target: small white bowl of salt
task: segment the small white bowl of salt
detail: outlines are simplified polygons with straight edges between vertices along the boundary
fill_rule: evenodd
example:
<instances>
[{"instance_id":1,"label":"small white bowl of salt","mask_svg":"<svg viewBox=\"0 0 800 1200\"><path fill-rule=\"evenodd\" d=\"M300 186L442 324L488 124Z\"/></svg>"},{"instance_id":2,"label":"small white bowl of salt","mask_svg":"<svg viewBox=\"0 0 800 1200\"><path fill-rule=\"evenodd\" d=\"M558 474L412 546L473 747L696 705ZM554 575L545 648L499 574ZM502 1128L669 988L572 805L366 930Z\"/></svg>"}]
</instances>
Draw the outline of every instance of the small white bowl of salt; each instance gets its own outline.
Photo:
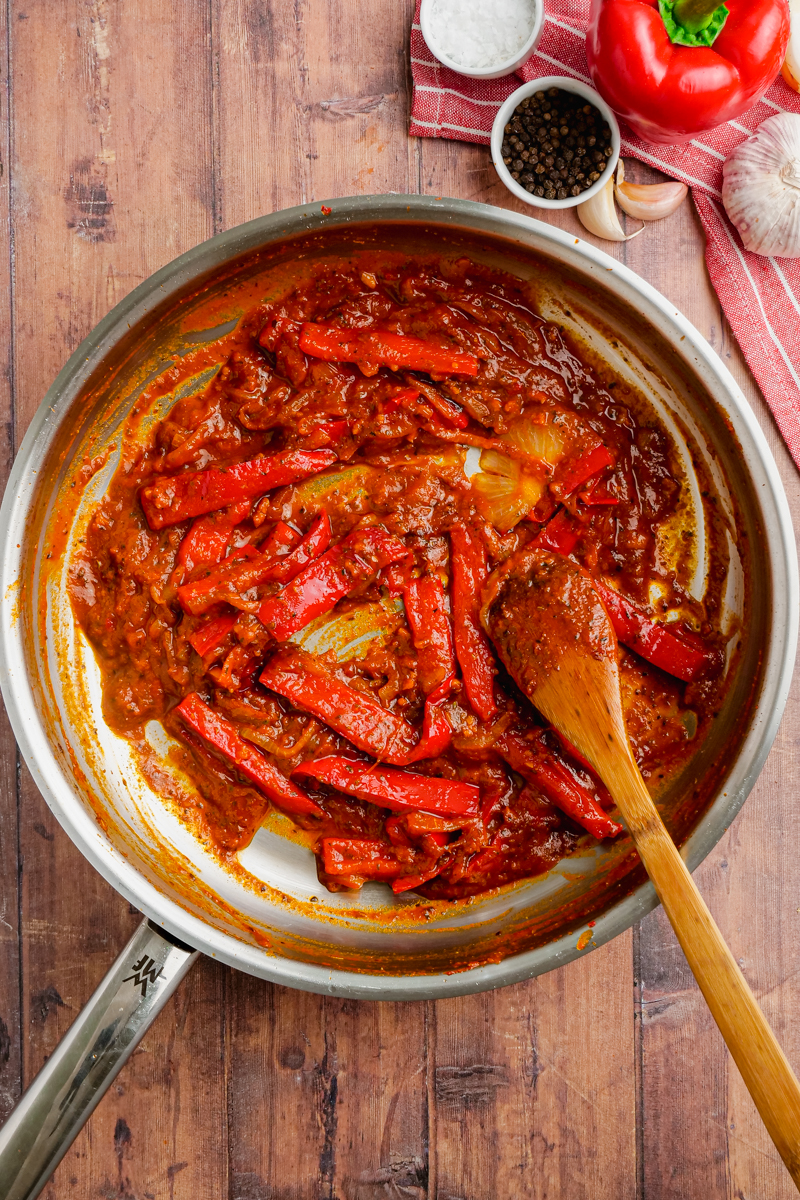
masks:
<instances>
[{"instance_id":1,"label":"small white bowl of salt","mask_svg":"<svg viewBox=\"0 0 800 1200\"><path fill-rule=\"evenodd\" d=\"M532 55L541 35L544 19L544 0L421 0L420 24L423 37L429 49L443 65L462 75L486 79L495 79L513 73Z\"/></svg>"}]
</instances>

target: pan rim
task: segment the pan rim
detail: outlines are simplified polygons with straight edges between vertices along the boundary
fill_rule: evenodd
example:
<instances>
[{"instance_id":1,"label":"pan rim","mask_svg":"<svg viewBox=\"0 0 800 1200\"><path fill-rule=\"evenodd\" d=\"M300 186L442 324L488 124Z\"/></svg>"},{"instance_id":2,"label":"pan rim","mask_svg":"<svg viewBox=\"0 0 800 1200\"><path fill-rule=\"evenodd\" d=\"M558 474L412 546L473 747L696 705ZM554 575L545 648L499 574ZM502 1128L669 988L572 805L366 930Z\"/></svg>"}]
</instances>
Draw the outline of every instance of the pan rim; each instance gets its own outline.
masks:
<instances>
[{"instance_id":1,"label":"pan rim","mask_svg":"<svg viewBox=\"0 0 800 1200\"><path fill-rule=\"evenodd\" d=\"M392 194L317 201L264 216L209 239L172 261L138 286L100 321L69 359L45 395L17 452L0 512L0 687L21 753L51 811L78 848L108 882L155 923L219 961L268 980L303 990L361 999L413 1000L473 993L517 982L563 965L612 939L657 906L654 889L648 881L597 919L589 948L578 950L575 932L503 960L454 974L384 975L332 969L270 954L212 926L160 892L118 850L75 796L61 769L36 706L27 672L22 620L15 619L16 587L22 564L22 532L35 491L36 463L43 458L75 396L123 330L209 271L277 239L348 224L424 220L427 224L482 230L531 244L544 241L602 279L612 272L618 289L636 297L673 332L685 359L692 355L694 372L725 392L726 407L759 497L772 577L773 609L760 699L728 780L681 849L691 871L700 863L727 829L755 783L777 733L792 678L800 615L797 556L790 512L778 470L759 422L729 371L694 326L655 288L593 245L526 215L471 201Z\"/></svg>"}]
</instances>

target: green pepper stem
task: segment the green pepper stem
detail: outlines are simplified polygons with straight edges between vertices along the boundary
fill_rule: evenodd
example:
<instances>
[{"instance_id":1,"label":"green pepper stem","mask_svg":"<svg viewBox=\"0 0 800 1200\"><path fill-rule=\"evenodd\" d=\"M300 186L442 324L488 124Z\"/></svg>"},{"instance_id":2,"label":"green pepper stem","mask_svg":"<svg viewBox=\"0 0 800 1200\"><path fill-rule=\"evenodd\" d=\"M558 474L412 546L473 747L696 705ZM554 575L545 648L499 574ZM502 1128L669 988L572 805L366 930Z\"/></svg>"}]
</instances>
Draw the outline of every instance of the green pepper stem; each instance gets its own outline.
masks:
<instances>
[{"instance_id":1,"label":"green pepper stem","mask_svg":"<svg viewBox=\"0 0 800 1200\"><path fill-rule=\"evenodd\" d=\"M720 0L676 0L672 10L672 14L676 23L691 33L697 33L708 27L719 5Z\"/></svg>"}]
</instances>

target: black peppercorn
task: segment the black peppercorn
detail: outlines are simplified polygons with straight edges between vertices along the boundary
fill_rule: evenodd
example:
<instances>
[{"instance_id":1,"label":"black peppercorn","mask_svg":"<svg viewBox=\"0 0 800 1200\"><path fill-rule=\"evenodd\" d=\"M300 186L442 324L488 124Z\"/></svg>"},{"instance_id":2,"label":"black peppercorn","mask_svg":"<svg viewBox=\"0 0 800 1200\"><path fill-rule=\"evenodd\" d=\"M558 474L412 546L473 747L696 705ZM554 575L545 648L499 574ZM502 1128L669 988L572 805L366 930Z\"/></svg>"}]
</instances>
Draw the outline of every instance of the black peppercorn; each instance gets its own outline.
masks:
<instances>
[{"instance_id":1,"label":"black peppercorn","mask_svg":"<svg viewBox=\"0 0 800 1200\"><path fill-rule=\"evenodd\" d=\"M522 101L505 127L501 150L503 162L528 193L547 199L565 199L569 196L578 196L598 179L612 156L611 129L598 109L573 92L554 87L544 92L540 91Z\"/></svg>"}]
</instances>

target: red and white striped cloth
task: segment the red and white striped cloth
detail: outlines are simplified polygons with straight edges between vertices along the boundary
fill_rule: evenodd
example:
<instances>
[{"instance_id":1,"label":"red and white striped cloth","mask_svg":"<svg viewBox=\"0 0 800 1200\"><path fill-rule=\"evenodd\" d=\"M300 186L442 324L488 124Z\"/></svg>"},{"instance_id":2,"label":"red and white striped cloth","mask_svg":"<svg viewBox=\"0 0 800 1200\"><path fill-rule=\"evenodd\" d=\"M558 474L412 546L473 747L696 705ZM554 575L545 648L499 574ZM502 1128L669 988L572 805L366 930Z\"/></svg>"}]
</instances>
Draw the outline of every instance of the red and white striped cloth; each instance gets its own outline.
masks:
<instances>
[{"instance_id":1,"label":"red and white striped cloth","mask_svg":"<svg viewBox=\"0 0 800 1200\"><path fill-rule=\"evenodd\" d=\"M657 146L641 141L622 124L622 153L642 160L690 186L707 237L706 258L711 279L735 335L796 462L800 468L800 260L767 258L745 251L721 204L722 164L733 148L751 134L765 118L783 110L800 114L800 98L779 76L762 100L741 117L682 146ZM454 73L438 63L425 44L419 25L419 0L411 33L411 62L414 86L410 134L488 144L494 116L502 101L522 82L546 75L567 75L590 82L585 57L585 30L588 22L589 0L547 0L545 27L535 55L514 75L491 81L477 80Z\"/></svg>"}]
</instances>

